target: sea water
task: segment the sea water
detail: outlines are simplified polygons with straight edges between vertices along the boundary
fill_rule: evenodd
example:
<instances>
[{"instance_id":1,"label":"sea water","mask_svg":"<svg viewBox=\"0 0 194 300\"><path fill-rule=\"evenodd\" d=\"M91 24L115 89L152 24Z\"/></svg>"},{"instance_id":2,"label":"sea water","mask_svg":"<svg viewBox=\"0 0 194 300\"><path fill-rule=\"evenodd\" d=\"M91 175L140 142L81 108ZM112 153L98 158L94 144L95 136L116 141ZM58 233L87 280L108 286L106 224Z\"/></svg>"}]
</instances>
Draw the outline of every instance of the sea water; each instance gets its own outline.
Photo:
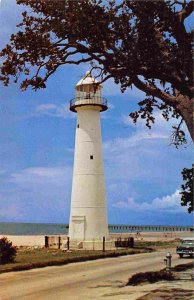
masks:
<instances>
[{"instance_id":1,"label":"sea water","mask_svg":"<svg viewBox=\"0 0 194 300\"><path fill-rule=\"evenodd\" d=\"M48 223L50 224L42 223L24 223L4 222L0 222L0 235L67 235L69 226L68 224L56 224ZM163 232L184 231L189 231L194 229L193 226L187 226L153 225L122 225L109 225L109 232L112 233L136 232Z\"/></svg>"},{"instance_id":2,"label":"sea water","mask_svg":"<svg viewBox=\"0 0 194 300\"><path fill-rule=\"evenodd\" d=\"M54 234L61 235L66 235L68 232L68 224L55 224L35 223L23 223L5 222L0 222L0 234L3 235L56 235Z\"/></svg>"}]
</instances>

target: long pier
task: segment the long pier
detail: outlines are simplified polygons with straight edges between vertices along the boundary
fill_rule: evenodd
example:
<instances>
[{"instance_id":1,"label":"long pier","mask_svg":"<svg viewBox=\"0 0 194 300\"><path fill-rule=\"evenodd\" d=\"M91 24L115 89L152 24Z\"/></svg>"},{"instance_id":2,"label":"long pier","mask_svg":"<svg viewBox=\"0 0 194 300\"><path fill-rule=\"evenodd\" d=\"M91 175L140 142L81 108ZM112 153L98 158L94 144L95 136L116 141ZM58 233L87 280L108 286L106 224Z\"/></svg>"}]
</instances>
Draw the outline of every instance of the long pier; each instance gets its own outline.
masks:
<instances>
[{"instance_id":1,"label":"long pier","mask_svg":"<svg viewBox=\"0 0 194 300\"><path fill-rule=\"evenodd\" d=\"M194 226L177 226L171 225L173 226L159 225L109 225L108 228L109 228L109 232L119 233L120 232L165 232L182 231L194 231Z\"/></svg>"}]
</instances>

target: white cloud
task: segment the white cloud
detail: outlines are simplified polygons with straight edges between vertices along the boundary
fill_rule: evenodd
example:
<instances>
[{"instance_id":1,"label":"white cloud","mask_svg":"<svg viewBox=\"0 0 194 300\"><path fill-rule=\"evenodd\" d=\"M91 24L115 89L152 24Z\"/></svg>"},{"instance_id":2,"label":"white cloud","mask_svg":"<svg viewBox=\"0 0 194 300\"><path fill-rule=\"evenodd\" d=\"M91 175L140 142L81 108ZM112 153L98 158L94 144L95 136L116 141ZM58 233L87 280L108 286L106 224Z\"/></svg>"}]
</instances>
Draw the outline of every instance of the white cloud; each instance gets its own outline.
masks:
<instances>
[{"instance_id":1,"label":"white cloud","mask_svg":"<svg viewBox=\"0 0 194 300\"><path fill-rule=\"evenodd\" d=\"M103 147L106 151L113 152L117 152L119 153L125 149L133 148L137 146L138 144L142 143L142 149L143 147L143 142L147 142L145 141L147 140L168 139L170 137L164 133L143 131L138 131L140 132L137 132L128 137L124 138L116 138L114 139L103 143Z\"/></svg>"},{"instance_id":2,"label":"white cloud","mask_svg":"<svg viewBox=\"0 0 194 300\"><path fill-rule=\"evenodd\" d=\"M109 79L103 83L103 94L105 97L108 96L119 96L126 97L127 95L127 100L129 97L131 101L135 100L135 101L143 99L142 97L145 97L145 93L139 90L134 86L133 85L131 89L131 87L126 89L127 90L123 93L122 93L120 88L120 84L115 84L114 79L111 78Z\"/></svg>"},{"instance_id":3,"label":"white cloud","mask_svg":"<svg viewBox=\"0 0 194 300\"><path fill-rule=\"evenodd\" d=\"M71 179L72 168L68 167L35 167L33 168L29 168L22 170L19 172L11 174L9 181L12 182L16 183L18 186L27 188L30 187L34 189L34 191L38 192L40 187L44 186L44 190L40 191L46 193L50 190L56 191L57 187L63 188L64 183L68 182L68 184Z\"/></svg>"},{"instance_id":4,"label":"white cloud","mask_svg":"<svg viewBox=\"0 0 194 300\"><path fill-rule=\"evenodd\" d=\"M141 209L136 202L134 204L133 199L142 200L143 202L145 190L149 187L149 195L153 195L151 199L155 197L154 191L158 189L160 190L160 194L169 194L169 186L175 190L182 182L181 171L186 164L181 158L191 156L191 149L186 149L183 147L177 150L173 145L170 146L170 140L171 130L169 122L166 122L160 113L156 113L155 116L157 122L150 131L141 120L136 126L122 116L121 120L124 124L129 122L130 126L129 130L125 129L128 134L124 136L124 134L119 137L107 140L103 144L103 154L105 161L105 168L106 180L110 186L107 190L111 196L111 200L112 203L118 199L126 199L127 195L134 197L129 199L129 203L123 201L119 204L124 207L130 204L134 208ZM125 189L121 186L125 184ZM144 201L149 199L147 196ZM113 195L112 189L114 189L114 193Z\"/></svg>"},{"instance_id":5,"label":"white cloud","mask_svg":"<svg viewBox=\"0 0 194 300\"><path fill-rule=\"evenodd\" d=\"M54 177L54 178L59 176L63 176L64 174L64 172L62 168L52 168L46 167L48 168L42 167L35 167L33 168L29 168L25 169L18 174L16 172L15 176L13 173L13 178L14 176L17 177L18 175L27 176L25 175L30 175L35 176L33 175L40 177L50 178Z\"/></svg>"},{"instance_id":6,"label":"white cloud","mask_svg":"<svg viewBox=\"0 0 194 300\"><path fill-rule=\"evenodd\" d=\"M151 130L145 126L145 121L141 119L140 120L136 125L133 123L130 117L122 116L121 118L121 122L126 125L128 125L134 128L135 128L135 132L133 133L128 137L120 138L116 138L112 140L106 141L103 145L104 149L114 152L115 150L119 152L124 149L136 147L137 145L141 143L143 149L144 143L148 140L167 139L165 140L169 141L170 129L168 122L166 122L162 115L160 113L156 113L155 116L156 120L156 124L154 124L152 129Z\"/></svg>"},{"instance_id":7,"label":"white cloud","mask_svg":"<svg viewBox=\"0 0 194 300\"><path fill-rule=\"evenodd\" d=\"M1 220L7 220L28 221L32 219L37 222L42 221L49 222L47 221L60 219L62 221L64 216L67 220L70 201L70 192L72 173L72 168L68 166L62 167L38 167L28 168L12 173L8 173L4 181L0 183L0 216Z\"/></svg>"},{"instance_id":8,"label":"white cloud","mask_svg":"<svg viewBox=\"0 0 194 300\"><path fill-rule=\"evenodd\" d=\"M123 115L121 119L122 123L126 124L133 128L133 130L130 130L130 135L123 137L118 137L108 140L103 143L103 149L105 158L110 161L118 162L118 164L121 167L122 162L124 162L124 171L125 173L126 166L129 165L135 169L139 166L134 164L144 156L144 164L147 159L148 164L154 157L155 160L158 155L158 160L162 158L161 152L169 150L175 150L174 146L170 147L169 146L171 142L170 138L171 136L171 127L172 123L166 122L161 113L156 113L155 116L156 120L156 124L153 125L152 129L147 128L143 120L142 120L135 126L130 119L124 116ZM145 164L144 168L145 170L146 166ZM179 152L182 150L180 148Z\"/></svg>"},{"instance_id":9,"label":"white cloud","mask_svg":"<svg viewBox=\"0 0 194 300\"><path fill-rule=\"evenodd\" d=\"M126 126L136 129L134 136L137 136L137 140L139 139L138 137L146 135L145 136L145 137L149 135L149 137L154 139L158 137L159 138L167 138L169 143L171 142L170 138L173 130L172 127L177 125L180 123L180 119L172 118L168 121L165 120L160 111L156 111L153 115L155 119L155 121L153 125L151 122L151 129L147 128L146 126L146 122L144 119L140 118L138 119L136 124L134 124L132 119L128 116L122 115L121 118L121 123L122 123ZM189 143L190 138L188 134L188 131L186 127L185 123L183 123L182 128L186 134Z\"/></svg>"},{"instance_id":10,"label":"white cloud","mask_svg":"<svg viewBox=\"0 0 194 300\"><path fill-rule=\"evenodd\" d=\"M115 109L115 106L110 102L108 102L108 109Z\"/></svg>"},{"instance_id":11,"label":"white cloud","mask_svg":"<svg viewBox=\"0 0 194 300\"><path fill-rule=\"evenodd\" d=\"M1 208L0 209L0 217L6 219L6 218L9 219L16 220L20 218L23 218L24 216L23 210L19 205L15 204L10 206L8 202L7 207Z\"/></svg>"},{"instance_id":12,"label":"white cloud","mask_svg":"<svg viewBox=\"0 0 194 300\"><path fill-rule=\"evenodd\" d=\"M6 170L2 170L4 169L0 170L0 176L4 175L6 172Z\"/></svg>"},{"instance_id":13,"label":"white cloud","mask_svg":"<svg viewBox=\"0 0 194 300\"><path fill-rule=\"evenodd\" d=\"M69 111L69 105L66 104L58 105L52 103L48 103L46 104L42 104L37 106L34 113L33 112L32 116L44 116L60 118L66 119L69 118L74 118L75 116L76 115Z\"/></svg>"},{"instance_id":14,"label":"white cloud","mask_svg":"<svg viewBox=\"0 0 194 300\"><path fill-rule=\"evenodd\" d=\"M168 147L168 137L165 133L145 131L139 131L134 133L129 136L120 138L116 138L107 141L103 143L103 156L105 161L105 165L106 175L107 181L113 184L116 182L128 184L130 186L132 182L136 185L143 180L145 184L145 182L156 181L161 180L165 182L167 169L161 172L161 167L166 165L166 155L165 142ZM164 155L161 155L161 150L163 147ZM133 186L133 192L135 189Z\"/></svg>"},{"instance_id":15,"label":"white cloud","mask_svg":"<svg viewBox=\"0 0 194 300\"><path fill-rule=\"evenodd\" d=\"M151 156L158 146L157 143L153 148L153 143L158 141L159 143L163 140L166 145L169 145L169 129L166 125L164 120L159 122L164 125L157 125L151 130L147 128L143 124L135 127L135 131L126 137L118 137L111 140L108 140L103 143L103 149L105 153L105 156L110 158L110 154L114 155L114 159L122 154L124 160L129 161L132 156L137 156L142 153L142 154L146 152L147 155Z\"/></svg>"},{"instance_id":16,"label":"white cloud","mask_svg":"<svg viewBox=\"0 0 194 300\"><path fill-rule=\"evenodd\" d=\"M176 190L172 195L168 195L161 198L158 198L158 197L154 199L150 202L144 202L140 203L136 202L135 201L132 197L129 197L127 201L119 201L113 204L113 206L118 208L125 209L129 209L133 211L140 212L146 212L146 211L159 213L163 212L174 213L180 212L184 212L187 210L186 208L181 206L180 203L181 196L179 190Z\"/></svg>"},{"instance_id":17,"label":"white cloud","mask_svg":"<svg viewBox=\"0 0 194 300\"><path fill-rule=\"evenodd\" d=\"M46 104L42 104L38 105L35 109L35 112L30 115L30 117L37 117L44 116L58 118L67 119L76 118L76 114L71 112L69 109L69 104L65 104L57 105L53 103L48 103ZM109 103L107 107L111 110L115 108L115 106L111 103ZM100 118L105 119L109 118L106 114L102 114Z\"/></svg>"}]
</instances>

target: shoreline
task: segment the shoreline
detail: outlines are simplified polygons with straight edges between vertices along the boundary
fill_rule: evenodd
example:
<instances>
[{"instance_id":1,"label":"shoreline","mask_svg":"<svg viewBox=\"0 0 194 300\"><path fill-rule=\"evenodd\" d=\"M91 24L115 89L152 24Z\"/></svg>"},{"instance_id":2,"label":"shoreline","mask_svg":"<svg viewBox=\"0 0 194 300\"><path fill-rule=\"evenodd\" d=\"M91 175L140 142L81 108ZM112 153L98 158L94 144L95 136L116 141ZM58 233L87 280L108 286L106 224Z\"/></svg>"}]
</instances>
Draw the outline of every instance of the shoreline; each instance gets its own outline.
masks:
<instances>
[{"instance_id":1,"label":"shoreline","mask_svg":"<svg viewBox=\"0 0 194 300\"><path fill-rule=\"evenodd\" d=\"M187 237L193 237L193 232L189 231L179 232L181 231L175 231L171 232L148 232L130 233L132 232L124 233L109 233L107 240L114 240L120 238L128 238L133 237L135 242L136 241L148 241L152 242L157 241L171 241L177 239L181 239ZM8 240L12 242L13 245L19 247L23 246L30 247L44 247L45 245L45 235L6 235L0 234L0 239L6 236ZM62 241L67 239L67 235L63 234L65 235L57 234L59 235L46 235L52 238L54 242L57 242L59 236L60 236Z\"/></svg>"}]
</instances>

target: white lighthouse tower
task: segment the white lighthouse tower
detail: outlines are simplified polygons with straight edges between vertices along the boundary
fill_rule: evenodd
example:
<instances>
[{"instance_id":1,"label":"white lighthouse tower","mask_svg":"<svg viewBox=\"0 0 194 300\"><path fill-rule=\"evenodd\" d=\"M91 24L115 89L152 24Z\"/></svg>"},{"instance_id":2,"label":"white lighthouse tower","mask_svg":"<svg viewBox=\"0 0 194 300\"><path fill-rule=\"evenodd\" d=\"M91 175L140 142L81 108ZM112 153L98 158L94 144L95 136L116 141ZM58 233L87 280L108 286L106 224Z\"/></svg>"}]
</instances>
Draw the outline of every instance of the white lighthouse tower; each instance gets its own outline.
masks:
<instances>
[{"instance_id":1,"label":"white lighthouse tower","mask_svg":"<svg viewBox=\"0 0 194 300\"><path fill-rule=\"evenodd\" d=\"M78 82L75 89L76 91L75 99L71 100L70 105L70 110L77 113L77 123L75 144L74 165L71 201L71 207L69 227L69 236L71 241L87 241L102 240L102 238L107 236L108 231L106 205L106 201L104 177L104 172L102 154L101 128L100 123L100 112L107 110L107 100L101 96L102 86L91 76L90 72L87 72L84 78Z\"/></svg>"}]
</instances>

